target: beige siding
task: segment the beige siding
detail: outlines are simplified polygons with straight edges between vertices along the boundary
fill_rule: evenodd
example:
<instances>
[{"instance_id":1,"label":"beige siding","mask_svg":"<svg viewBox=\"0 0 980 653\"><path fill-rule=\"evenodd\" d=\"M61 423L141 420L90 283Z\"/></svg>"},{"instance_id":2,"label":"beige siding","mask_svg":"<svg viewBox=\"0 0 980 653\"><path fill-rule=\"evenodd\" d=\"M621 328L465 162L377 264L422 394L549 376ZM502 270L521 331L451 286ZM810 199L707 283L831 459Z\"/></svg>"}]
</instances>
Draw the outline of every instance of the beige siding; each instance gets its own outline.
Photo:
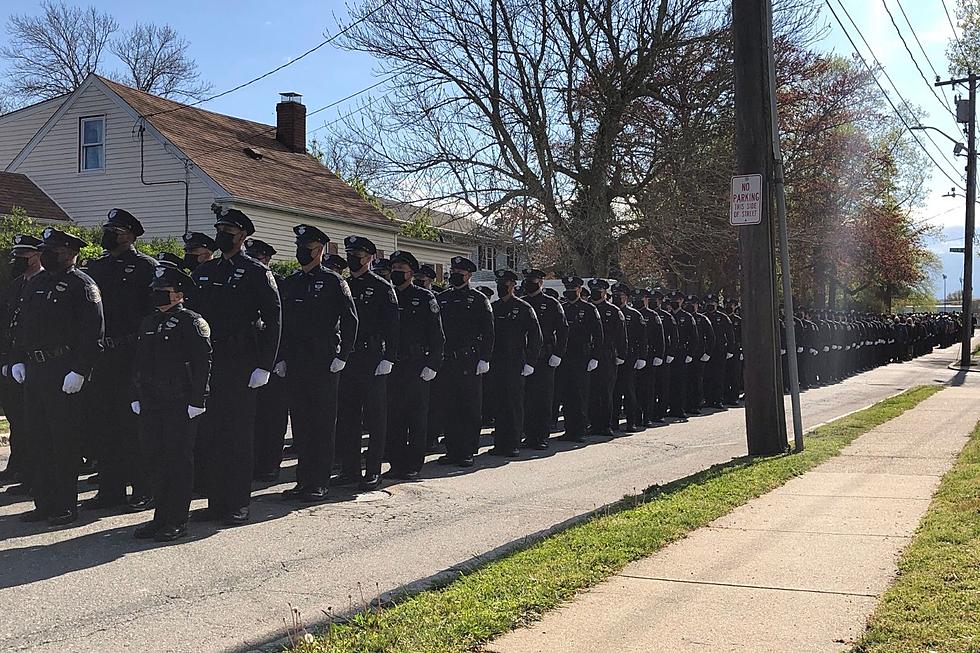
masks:
<instances>
[{"instance_id":1,"label":"beige siding","mask_svg":"<svg viewBox=\"0 0 980 653\"><path fill-rule=\"evenodd\" d=\"M113 102L97 84L92 84L77 99L76 103L65 113L15 171L27 175L62 207L77 222L84 225L97 225L103 222L109 209L114 207L125 208L141 220L149 237L181 234L184 230L184 184L145 186L140 182L140 146L133 119ZM106 115L105 171L79 172L79 133L80 117ZM149 182L185 179L184 165L150 134L145 132L144 178ZM192 230L212 231L213 217L209 207L215 197L208 186L191 173L189 211Z\"/></svg>"},{"instance_id":2,"label":"beige siding","mask_svg":"<svg viewBox=\"0 0 980 653\"><path fill-rule=\"evenodd\" d=\"M58 108L66 98L60 97L36 104L0 117L0 170L4 170Z\"/></svg>"},{"instance_id":3,"label":"beige siding","mask_svg":"<svg viewBox=\"0 0 980 653\"><path fill-rule=\"evenodd\" d=\"M456 245L445 243L431 242L401 237L398 240L397 249L405 250L412 253L421 264L429 264L435 267L442 264L444 270L448 271L451 257L462 256L469 258L473 255L472 249L464 245Z\"/></svg>"}]
</instances>

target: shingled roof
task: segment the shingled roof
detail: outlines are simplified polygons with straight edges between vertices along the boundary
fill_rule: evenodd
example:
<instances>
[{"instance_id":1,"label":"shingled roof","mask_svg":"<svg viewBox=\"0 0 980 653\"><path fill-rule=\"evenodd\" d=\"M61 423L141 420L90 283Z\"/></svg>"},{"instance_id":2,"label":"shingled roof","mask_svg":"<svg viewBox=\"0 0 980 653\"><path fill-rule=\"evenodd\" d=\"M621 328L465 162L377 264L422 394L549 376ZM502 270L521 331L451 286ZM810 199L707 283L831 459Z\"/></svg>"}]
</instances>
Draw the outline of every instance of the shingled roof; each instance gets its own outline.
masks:
<instances>
[{"instance_id":1,"label":"shingled roof","mask_svg":"<svg viewBox=\"0 0 980 653\"><path fill-rule=\"evenodd\" d=\"M30 217L37 219L55 221L71 221L70 217L26 175L0 171L0 214L10 214L15 206L25 210Z\"/></svg>"},{"instance_id":2,"label":"shingled roof","mask_svg":"<svg viewBox=\"0 0 980 653\"><path fill-rule=\"evenodd\" d=\"M306 153L294 153L276 139L276 127L208 111L149 94L100 77L105 84L183 152L205 173L236 198L295 208L315 214L395 228L396 225L357 193L354 189Z\"/></svg>"}]
</instances>

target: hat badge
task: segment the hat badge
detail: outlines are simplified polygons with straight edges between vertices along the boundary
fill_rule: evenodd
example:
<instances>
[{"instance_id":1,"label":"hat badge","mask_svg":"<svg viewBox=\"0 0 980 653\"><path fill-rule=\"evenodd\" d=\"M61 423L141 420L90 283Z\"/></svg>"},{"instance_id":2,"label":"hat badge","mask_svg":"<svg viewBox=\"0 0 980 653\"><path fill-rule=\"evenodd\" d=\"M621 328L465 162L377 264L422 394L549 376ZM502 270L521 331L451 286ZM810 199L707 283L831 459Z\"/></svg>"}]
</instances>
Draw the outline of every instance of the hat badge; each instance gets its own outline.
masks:
<instances>
[{"instance_id":1,"label":"hat badge","mask_svg":"<svg viewBox=\"0 0 980 653\"><path fill-rule=\"evenodd\" d=\"M353 236L348 236L346 240L348 244L353 244L355 241L356 243L356 238Z\"/></svg>"},{"instance_id":2,"label":"hat badge","mask_svg":"<svg viewBox=\"0 0 980 653\"><path fill-rule=\"evenodd\" d=\"M118 211L117 209L113 209L109 211L108 216L109 219L112 219L117 215Z\"/></svg>"},{"instance_id":3,"label":"hat badge","mask_svg":"<svg viewBox=\"0 0 980 653\"><path fill-rule=\"evenodd\" d=\"M297 229L297 234L301 235L305 234L306 230L306 226L299 226Z\"/></svg>"},{"instance_id":4,"label":"hat badge","mask_svg":"<svg viewBox=\"0 0 980 653\"><path fill-rule=\"evenodd\" d=\"M187 232L183 234L183 239L186 241L190 241L193 237L193 236L191 232Z\"/></svg>"},{"instance_id":5,"label":"hat badge","mask_svg":"<svg viewBox=\"0 0 980 653\"><path fill-rule=\"evenodd\" d=\"M43 233L43 238L47 239L48 238L52 235L53 231L51 228L46 228Z\"/></svg>"},{"instance_id":6,"label":"hat badge","mask_svg":"<svg viewBox=\"0 0 980 653\"><path fill-rule=\"evenodd\" d=\"M19 235L17 235L14 240L15 244L20 244L22 240L22 237Z\"/></svg>"},{"instance_id":7,"label":"hat badge","mask_svg":"<svg viewBox=\"0 0 980 653\"><path fill-rule=\"evenodd\" d=\"M163 277L165 273L165 268L160 267L156 269L155 273L156 277Z\"/></svg>"},{"instance_id":8,"label":"hat badge","mask_svg":"<svg viewBox=\"0 0 980 653\"><path fill-rule=\"evenodd\" d=\"M250 248L254 246L254 244L255 244L253 239L247 239L245 245L247 246L246 247Z\"/></svg>"},{"instance_id":9,"label":"hat badge","mask_svg":"<svg viewBox=\"0 0 980 653\"><path fill-rule=\"evenodd\" d=\"M458 264L461 260L461 258L457 256L458 257L453 257L452 262L454 264Z\"/></svg>"}]
</instances>

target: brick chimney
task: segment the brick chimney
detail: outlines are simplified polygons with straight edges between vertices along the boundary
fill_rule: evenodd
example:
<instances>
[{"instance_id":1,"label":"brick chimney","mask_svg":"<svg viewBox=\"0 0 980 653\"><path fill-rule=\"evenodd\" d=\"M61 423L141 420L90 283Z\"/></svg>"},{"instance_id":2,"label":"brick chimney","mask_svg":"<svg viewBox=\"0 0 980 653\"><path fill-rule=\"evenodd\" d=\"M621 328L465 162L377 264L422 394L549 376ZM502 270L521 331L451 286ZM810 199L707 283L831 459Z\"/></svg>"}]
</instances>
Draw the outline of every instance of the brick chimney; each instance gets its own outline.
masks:
<instances>
[{"instance_id":1,"label":"brick chimney","mask_svg":"<svg viewBox=\"0 0 980 653\"><path fill-rule=\"evenodd\" d=\"M281 99L276 107L277 117L276 139L283 144L293 152L306 152L306 108L302 101L302 95L291 92L280 93Z\"/></svg>"}]
</instances>

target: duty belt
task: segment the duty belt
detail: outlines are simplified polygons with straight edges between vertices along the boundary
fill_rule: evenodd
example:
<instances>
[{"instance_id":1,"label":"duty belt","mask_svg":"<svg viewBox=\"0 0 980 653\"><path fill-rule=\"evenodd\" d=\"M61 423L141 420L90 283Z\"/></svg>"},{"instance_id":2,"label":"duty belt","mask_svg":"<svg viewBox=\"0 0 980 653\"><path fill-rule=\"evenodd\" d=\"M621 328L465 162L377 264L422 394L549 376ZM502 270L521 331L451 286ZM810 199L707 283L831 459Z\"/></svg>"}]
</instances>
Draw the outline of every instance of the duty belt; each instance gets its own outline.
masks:
<instances>
[{"instance_id":1,"label":"duty belt","mask_svg":"<svg viewBox=\"0 0 980 653\"><path fill-rule=\"evenodd\" d=\"M445 352L445 358L450 359L457 359L464 358L470 355L473 355L477 353L477 347L473 346L456 349Z\"/></svg>"},{"instance_id":2,"label":"duty belt","mask_svg":"<svg viewBox=\"0 0 980 653\"><path fill-rule=\"evenodd\" d=\"M113 338L105 335L104 339L105 345L107 349L114 349L123 346L135 343L138 337L134 332L125 336Z\"/></svg>"},{"instance_id":3,"label":"duty belt","mask_svg":"<svg viewBox=\"0 0 980 653\"><path fill-rule=\"evenodd\" d=\"M37 363L44 363L50 360L56 359L70 352L71 348L68 346L63 346L55 349L47 350L35 350L26 352L26 357L29 361Z\"/></svg>"}]
</instances>

